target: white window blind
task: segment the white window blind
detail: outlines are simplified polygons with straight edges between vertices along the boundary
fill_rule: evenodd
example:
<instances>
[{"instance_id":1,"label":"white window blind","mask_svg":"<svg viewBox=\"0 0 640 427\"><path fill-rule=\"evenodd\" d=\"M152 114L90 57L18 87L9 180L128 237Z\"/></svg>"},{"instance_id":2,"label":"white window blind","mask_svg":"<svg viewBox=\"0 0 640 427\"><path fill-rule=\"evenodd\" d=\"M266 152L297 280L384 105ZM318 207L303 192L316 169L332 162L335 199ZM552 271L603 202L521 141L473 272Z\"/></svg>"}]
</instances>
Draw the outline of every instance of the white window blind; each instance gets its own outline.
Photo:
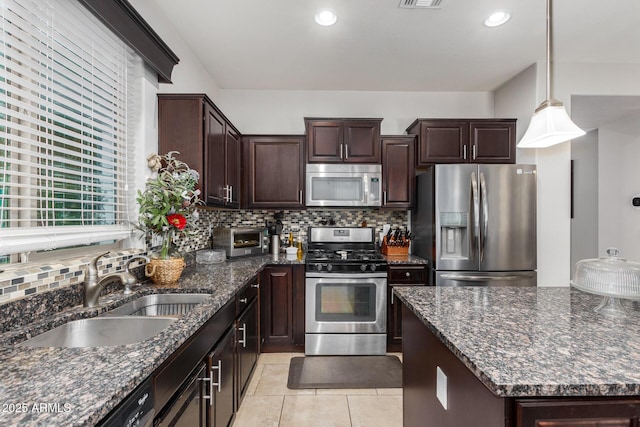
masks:
<instances>
[{"instance_id":1,"label":"white window blind","mask_svg":"<svg viewBox=\"0 0 640 427\"><path fill-rule=\"evenodd\" d=\"M127 182L135 171L127 165L132 148L127 142L128 95L131 91L131 71L140 62L134 53L75 0L0 0L2 33L0 37L0 255L28 251L50 249L124 238L130 233L128 211L132 196L128 194Z\"/></svg>"}]
</instances>

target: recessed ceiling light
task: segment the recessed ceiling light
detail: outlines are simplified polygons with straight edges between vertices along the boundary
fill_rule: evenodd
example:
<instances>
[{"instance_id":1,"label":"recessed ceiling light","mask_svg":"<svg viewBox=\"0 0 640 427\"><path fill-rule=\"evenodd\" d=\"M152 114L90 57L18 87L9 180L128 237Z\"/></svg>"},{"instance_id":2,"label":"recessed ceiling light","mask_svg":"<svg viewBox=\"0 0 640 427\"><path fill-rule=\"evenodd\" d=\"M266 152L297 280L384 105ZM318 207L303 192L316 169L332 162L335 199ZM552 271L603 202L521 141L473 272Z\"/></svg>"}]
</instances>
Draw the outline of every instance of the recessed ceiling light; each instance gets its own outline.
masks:
<instances>
[{"instance_id":1,"label":"recessed ceiling light","mask_svg":"<svg viewBox=\"0 0 640 427\"><path fill-rule=\"evenodd\" d=\"M484 21L484 25L488 27L496 27L505 24L511 18L511 14L507 11L501 10L502 11L497 11L493 13Z\"/></svg>"},{"instance_id":2,"label":"recessed ceiling light","mask_svg":"<svg viewBox=\"0 0 640 427\"><path fill-rule=\"evenodd\" d=\"M315 18L316 23L323 26L329 26L334 25L337 21L337 17L334 11L327 9L322 9L316 13Z\"/></svg>"}]
</instances>

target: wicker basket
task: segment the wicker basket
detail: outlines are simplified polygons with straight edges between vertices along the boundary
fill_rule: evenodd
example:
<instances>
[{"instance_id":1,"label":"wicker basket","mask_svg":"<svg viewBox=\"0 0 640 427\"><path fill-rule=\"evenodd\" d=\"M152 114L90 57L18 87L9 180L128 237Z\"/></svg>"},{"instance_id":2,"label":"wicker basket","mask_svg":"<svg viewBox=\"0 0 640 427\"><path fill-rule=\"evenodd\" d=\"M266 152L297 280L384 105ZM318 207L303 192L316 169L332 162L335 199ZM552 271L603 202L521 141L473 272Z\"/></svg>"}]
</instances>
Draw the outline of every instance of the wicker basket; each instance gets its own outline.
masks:
<instances>
[{"instance_id":1,"label":"wicker basket","mask_svg":"<svg viewBox=\"0 0 640 427\"><path fill-rule=\"evenodd\" d=\"M186 264L183 258L174 258L164 259L152 258L150 262L145 265L145 275L151 278L156 285L163 285L163 286L176 284Z\"/></svg>"}]
</instances>

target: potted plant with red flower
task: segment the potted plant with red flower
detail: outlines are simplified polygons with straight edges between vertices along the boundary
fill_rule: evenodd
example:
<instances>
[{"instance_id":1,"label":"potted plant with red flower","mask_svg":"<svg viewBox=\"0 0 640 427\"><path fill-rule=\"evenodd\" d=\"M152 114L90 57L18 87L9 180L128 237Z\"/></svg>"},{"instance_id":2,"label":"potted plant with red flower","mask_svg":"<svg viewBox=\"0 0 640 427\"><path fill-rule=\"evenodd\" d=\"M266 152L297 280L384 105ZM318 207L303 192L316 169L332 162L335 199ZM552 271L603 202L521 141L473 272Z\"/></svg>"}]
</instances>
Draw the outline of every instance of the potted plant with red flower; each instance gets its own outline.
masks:
<instances>
[{"instance_id":1,"label":"potted plant with red flower","mask_svg":"<svg viewBox=\"0 0 640 427\"><path fill-rule=\"evenodd\" d=\"M197 206L203 202L199 199L200 191L197 187L199 176L198 172L192 169L185 163L175 157L178 152L173 151L163 155L152 154L147 157L147 163L153 174L146 182L144 191L138 191L137 201L140 206L139 212L138 227L147 234L148 239L154 234L161 237L161 245L159 251L152 256L152 261L147 264L146 273L157 283L172 283L176 281L185 265L182 257L176 249L176 243L181 237L190 235L196 230L195 223L198 217ZM173 270L173 274L163 274L161 265ZM161 279L163 275L169 276L166 280ZM162 263L158 261L168 261Z\"/></svg>"}]
</instances>

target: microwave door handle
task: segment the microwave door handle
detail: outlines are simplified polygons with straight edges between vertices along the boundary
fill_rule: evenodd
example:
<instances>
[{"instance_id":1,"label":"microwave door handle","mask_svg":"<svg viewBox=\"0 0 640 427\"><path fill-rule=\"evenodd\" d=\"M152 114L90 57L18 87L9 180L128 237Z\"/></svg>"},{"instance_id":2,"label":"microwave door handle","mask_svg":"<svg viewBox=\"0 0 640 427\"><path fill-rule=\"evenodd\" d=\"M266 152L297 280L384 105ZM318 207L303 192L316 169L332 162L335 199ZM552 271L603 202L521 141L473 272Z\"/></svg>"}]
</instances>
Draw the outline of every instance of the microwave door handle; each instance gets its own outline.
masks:
<instances>
[{"instance_id":1,"label":"microwave door handle","mask_svg":"<svg viewBox=\"0 0 640 427\"><path fill-rule=\"evenodd\" d=\"M364 178L364 195L363 193L364 199L364 205L367 206L369 201L369 180L367 175L365 173Z\"/></svg>"}]
</instances>

